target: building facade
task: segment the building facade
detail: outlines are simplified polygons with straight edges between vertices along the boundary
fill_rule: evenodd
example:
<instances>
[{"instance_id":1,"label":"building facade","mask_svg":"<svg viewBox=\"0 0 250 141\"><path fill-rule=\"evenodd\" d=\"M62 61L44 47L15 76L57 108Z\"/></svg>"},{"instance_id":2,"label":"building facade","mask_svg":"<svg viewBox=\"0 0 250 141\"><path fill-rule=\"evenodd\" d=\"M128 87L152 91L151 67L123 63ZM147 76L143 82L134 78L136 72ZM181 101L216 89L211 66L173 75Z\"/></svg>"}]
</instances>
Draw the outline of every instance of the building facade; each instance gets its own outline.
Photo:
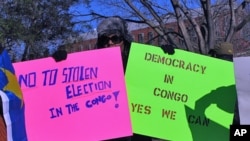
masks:
<instances>
[{"instance_id":1,"label":"building facade","mask_svg":"<svg viewBox=\"0 0 250 141\"><path fill-rule=\"evenodd\" d=\"M163 39L151 28L144 24L133 23L129 23L128 26L129 31L133 38L133 42L143 43L152 45L157 46L158 46L164 43ZM95 49L95 47L97 39L97 32L95 29L94 31L87 33L85 33L81 35L82 41L81 41L76 42L75 40L73 44L64 45L64 46L69 53L81 51L90 50ZM177 26L176 28L176 23L172 22L174 23L170 23L166 24L166 27L169 27L168 30L178 30Z\"/></svg>"},{"instance_id":2,"label":"building facade","mask_svg":"<svg viewBox=\"0 0 250 141\"><path fill-rule=\"evenodd\" d=\"M152 45L157 46L159 46L165 43L166 43L154 30L145 24L132 23L128 23L128 28L133 38L134 42L143 43ZM82 34L82 40L66 46L66 48L69 53L74 52L89 50L95 49L95 46L97 38L97 33L95 29L94 31L87 33ZM239 53L246 52L250 47L250 23L241 31L236 33L232 42L234 46L235 52L241 54ZM215 43L219 43L224 41L222 40L225 39L228 29L228 23L229 18L225 16L221 20L217 20L215 23L215 36L216 40ZM173 21L171 22L166 23L166 28L169 32L170 31L178 32L178 26L176 22L177 21ZM191 26L187 26L188 33L190 36L190 40L197 43L198 39L195 32L192 28ZM182 40L177 41L181 44L184 44Z\"/></svg>"}]
</instances>

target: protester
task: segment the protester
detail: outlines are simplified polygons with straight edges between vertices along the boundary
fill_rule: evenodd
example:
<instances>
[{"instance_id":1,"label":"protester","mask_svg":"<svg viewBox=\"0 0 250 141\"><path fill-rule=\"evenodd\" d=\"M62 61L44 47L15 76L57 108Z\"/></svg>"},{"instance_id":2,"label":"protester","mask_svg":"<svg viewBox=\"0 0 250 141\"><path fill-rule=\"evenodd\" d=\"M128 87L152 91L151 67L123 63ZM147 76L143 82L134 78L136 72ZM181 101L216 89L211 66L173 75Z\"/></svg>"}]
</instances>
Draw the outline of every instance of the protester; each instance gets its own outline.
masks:
<instances>
[{"instance_id":1,"label":"protester","mask_svg":"<svg viewBox=\"0 0 250 141\"><path fill-rule=\"evenodd\" d=\"M97 28L98 36L96 46L97 49L112 47L119 46L121 50L123 65L124 72L125 72L127 64L131 43L134 40L128 30L127 24L125 20L118 16L114 16L105 19L99 24ZM133 134L133 136L129 137L125 137L114 139L106 140L109 141L152 141L152 138L147 136L137 134ZM52 56L55 60L57 62L64 60L67 58L67 52L64 50L59 50L55 52ZM174 48L172 45L163 45L161 46L160 46L164 52L165 53L171 54L171 55L175 53Z\"/></svg>"},{"instance_id":2,"label":"protester","mask_svg":"<svg viewBox=\"0 0 250 141\"><path fill-rule=\"evenodd\" d=\"M132 37L129 32L128 29L126 21L121 18L117 16L113 16L105 19L99 24L97 28L98 36L96 47L97 49L104 48L119 46L121 50L123 65L124 71L124 73L126 69L131 42L133 41ZM147 136L136 134L134 133L132 137L127 137L108 140L111 141L152 141L152 138ZM165 45L160 47L165 51L163 52L170 54L174 54L174 50L173 46Z\"/></svg>"},{"instance_id":3,"label":"protester","mask_svg":"<svg viewBox=\"0 0 250 141\"><path fill-rule=\"evenodd\" d=\"M221 42L223 43L216 44L215 48L209 51L209 54L213 57L214 57L225 60L230 61L232 62L233 60L233 44L228 42ZM236 101L234 114L234 118L232 124L235 125L240 125L239 111L238 106L238 100L236 96Z\"/></svg>"},{"instance_id":4,"label":"protester","mask_svg":"<svg viewBox=\"0 0 250 141\"><path fill-rule=\"evenodd\" d=\"M126 70L127 61L131 43L133 40L132 36L130 35L128 30L127 23L119 17L111 17L104 20L98 25L97 30L98 34L97 43L96 45L98 49L103 48L118 46L120 46L122 55L123 63L124 70Z\"/></svg>"}]
</instances>

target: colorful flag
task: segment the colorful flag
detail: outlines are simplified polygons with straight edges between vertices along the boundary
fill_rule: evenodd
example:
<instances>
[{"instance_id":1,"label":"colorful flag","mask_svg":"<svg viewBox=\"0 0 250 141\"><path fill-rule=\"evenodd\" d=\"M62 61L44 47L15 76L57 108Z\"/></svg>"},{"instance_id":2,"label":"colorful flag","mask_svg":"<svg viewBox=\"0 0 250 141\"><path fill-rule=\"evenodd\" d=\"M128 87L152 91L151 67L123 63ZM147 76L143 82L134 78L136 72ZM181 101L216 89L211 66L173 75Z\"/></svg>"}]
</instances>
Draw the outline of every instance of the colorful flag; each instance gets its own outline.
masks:
<instances>
[{"instance_id":1,"label":"colorful flag","mask_svg":"<svg viewBox=\"0 0 250 141\"><path fill-rule=\"evenodd\" d=\"M0 54L0 87L1 107L0 111L5 123L7 131L7 140L10 141L26 141L27 139L25 125L24 110L24 106L22 94L21 90L16 77L15 72L8 54L6 50L2 50L4 51Z\"/></svg>"}]
</instances>

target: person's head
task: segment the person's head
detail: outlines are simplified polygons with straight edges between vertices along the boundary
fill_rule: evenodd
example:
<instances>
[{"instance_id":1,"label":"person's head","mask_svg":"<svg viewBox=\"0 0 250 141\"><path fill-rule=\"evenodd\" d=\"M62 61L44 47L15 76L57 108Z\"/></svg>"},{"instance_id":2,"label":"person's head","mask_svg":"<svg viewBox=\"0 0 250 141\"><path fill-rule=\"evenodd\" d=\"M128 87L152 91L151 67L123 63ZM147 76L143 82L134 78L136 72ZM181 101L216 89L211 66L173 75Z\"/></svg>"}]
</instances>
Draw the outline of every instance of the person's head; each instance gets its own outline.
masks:
<instances>
[{"instance_id":1,"label":"person's head","mask_svg":"<svg viewBox=\"0 0 250 141\"><path fill-rule=\"evenodd\" d=\"M96 45L97 49L111 47L120 46L122 55L123 65L124 70L126 70L126 66L131 43L133 39L132 40L132 36L129 33L127 24L125 20L118 16L115 16L104 19L103 21L101 21L97 28L98 37L97 39L97 43Z\"/></svg>"},{"instance_id":2,"label":"person's head","mask_svg":"<svg viewBox=\"0 0 250 141\"><path fill-rule=\"evenodd\" d=\"M214 49L215 50L210 50L210 52L208 52L212 55L211 56L221 59L231 61L233 61L233 44L232 44L228 42L223 42L221 43L216 45Z\"/></svg>"},{"instance_id":3,"label":"person's head","mask_svg":"<svg viewBox=\"0 0 250 141\"><path fill-rule=\"evenodd\" d=\"M102 21L100 23L97 28L98 37L97 40L97 44L96 44L98 49L101 48L112 47L116 46L120 46L122 52L127 52L125 51L129 50L130 44L132 41L132 37L129 33L126 21L122 19L123 18L117 16L113 16L105 19Z\"/></svg>"}]
</instances>

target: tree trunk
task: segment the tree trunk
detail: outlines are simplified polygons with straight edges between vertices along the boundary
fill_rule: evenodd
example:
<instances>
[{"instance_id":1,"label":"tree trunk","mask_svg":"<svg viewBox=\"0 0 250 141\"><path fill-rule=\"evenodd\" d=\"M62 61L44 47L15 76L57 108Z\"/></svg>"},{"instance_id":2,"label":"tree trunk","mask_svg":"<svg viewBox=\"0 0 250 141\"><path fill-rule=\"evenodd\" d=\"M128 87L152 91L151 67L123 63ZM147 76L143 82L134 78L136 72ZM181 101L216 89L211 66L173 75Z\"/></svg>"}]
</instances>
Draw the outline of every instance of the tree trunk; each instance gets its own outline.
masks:
<instances>
[{"instance_id":1,"label":"tree trunk","mask_svg":"<svg viewBox=\"0 0 250 141\"><path fill-rule=\"evenodd\" d=\"M184 40L188 51L194 52L194 47L193 49L192 45L189 34L188 35L187 29L184 23L183 17L180 11L180 6L178 0L171 0L171 2L174 8L177 19L177 22L180 29L183 35Z\"/></svg>"}]
</instances>

